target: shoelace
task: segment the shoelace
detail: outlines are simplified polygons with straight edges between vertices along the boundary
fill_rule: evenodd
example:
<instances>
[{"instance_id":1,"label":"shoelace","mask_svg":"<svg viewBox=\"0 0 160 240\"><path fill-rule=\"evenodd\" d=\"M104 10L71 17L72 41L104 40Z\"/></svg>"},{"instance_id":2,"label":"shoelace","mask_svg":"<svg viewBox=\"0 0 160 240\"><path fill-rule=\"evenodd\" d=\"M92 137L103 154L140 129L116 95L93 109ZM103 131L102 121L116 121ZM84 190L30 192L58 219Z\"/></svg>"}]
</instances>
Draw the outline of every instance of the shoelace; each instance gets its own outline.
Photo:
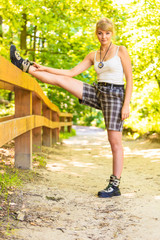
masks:
<instances>
[{"instance_id":1,"label":"shoelace","mask_svg":"<svg viewBox=\"0 0 160 240\"><path fill-rule=\"evenodd\" d=\"M21 57L17 51L15 51L15 57L16 57L18 61L19 59L20 61Z\"/></svg>"},{"instance_id":2,"label":"shoelace","mask_svg":"<svg viewBox=\"0 0 160 240\"><path fill-rule=\"evenodd\" d=\"M110 183L104 190L105 192L109 192L113 191L113 187Z\"/></svg>"},{"instance_id":3,"label":"shoelace","mask_svg":"<svg viewBox=\"0 0 160 240\"><path fill-rule=\"evenodd\" d=\"M23 64L28 65L29 61L30 60L26 59L23 61Z\"/></svg>"}]
</instances>

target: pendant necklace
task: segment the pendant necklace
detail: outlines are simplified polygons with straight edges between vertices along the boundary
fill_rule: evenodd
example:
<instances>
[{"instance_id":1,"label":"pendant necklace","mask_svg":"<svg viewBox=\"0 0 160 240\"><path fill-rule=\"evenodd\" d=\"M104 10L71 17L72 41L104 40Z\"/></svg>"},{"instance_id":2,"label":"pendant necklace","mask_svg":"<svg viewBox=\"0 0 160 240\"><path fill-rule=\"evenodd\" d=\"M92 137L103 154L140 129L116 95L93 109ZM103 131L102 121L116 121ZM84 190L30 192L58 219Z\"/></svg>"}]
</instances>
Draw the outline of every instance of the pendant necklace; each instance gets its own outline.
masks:
<instances>
[{"instance_id":1,"label":"pendant necklace","mask_svg":"<svg viewBox=\"0 0 160 240\"><path fill-rule=\"evenodd\" d=\"M102 68L104 66L103 61L109 50L112 43L113 42L111 42L102 60L101 59L101 47L100 50L100 61L98 65L99 68Z\"/></svg>"}]
</instances>

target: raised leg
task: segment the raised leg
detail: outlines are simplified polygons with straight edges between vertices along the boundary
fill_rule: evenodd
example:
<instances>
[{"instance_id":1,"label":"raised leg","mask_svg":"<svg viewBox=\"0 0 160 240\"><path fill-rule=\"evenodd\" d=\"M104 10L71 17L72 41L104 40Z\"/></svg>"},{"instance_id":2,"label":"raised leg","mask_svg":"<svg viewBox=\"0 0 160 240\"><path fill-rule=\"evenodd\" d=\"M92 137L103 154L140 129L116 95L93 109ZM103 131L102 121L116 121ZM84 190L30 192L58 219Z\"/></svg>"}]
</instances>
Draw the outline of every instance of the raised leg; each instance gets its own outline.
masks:
<instances>
[{"instance_id":1,"label":"raised leg","mask_svg":"<svg viewBox=\"0 0 160 240\"><path fill-rule=\"evenodd\" d=\"M68 76L52 74L47 72L40 71L36 71L36 68L32 66L30 66L28 73L35 77L41 81L45 83L51 84L54 85L61 87L69 92L75 96L80 99L82 99L83 86L83 82L81 81Z\"/></svg>"}]
</instances>

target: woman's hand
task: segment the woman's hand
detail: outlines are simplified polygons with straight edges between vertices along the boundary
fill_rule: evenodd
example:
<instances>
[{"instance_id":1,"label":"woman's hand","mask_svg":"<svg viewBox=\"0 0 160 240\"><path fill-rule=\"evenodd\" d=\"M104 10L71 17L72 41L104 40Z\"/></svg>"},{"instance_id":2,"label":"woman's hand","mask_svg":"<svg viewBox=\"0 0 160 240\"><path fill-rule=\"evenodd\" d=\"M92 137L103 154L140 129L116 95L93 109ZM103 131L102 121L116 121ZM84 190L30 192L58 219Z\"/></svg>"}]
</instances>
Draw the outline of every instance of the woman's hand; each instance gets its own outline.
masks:
<instances>
[{"instance_id":1,"label":"woman's hand","mask_svg":"<svg viewBox=\"0 0 160 240\"><path fill-rule=\"evenodd\" d=\"M129 106L127 105L123 105L121 112L121 119L123 120L129 117L130 111L129 110Z\"/></svg>"},{"instance_id":2,"label":"woman's hand","mask_svg":"<svg viewBox=\"0 0 160 240\"><path fill-rule=\"evenodd\" d=\"M45 67L34 62L33 66L36 68L35 71L46 71L46 67Z\"/></svg>"}]
</instances>

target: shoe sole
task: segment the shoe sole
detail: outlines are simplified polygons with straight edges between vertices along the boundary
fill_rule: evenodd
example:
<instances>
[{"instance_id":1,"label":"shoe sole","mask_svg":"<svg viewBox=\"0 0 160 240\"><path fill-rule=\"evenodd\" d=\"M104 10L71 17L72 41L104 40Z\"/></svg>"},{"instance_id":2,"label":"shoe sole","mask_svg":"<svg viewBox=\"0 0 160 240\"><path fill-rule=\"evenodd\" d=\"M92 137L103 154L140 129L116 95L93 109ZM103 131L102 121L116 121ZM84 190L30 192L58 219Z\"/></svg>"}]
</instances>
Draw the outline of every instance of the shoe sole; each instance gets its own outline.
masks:
<instances>
[{"instance_id":1,"label":"shoe sole","mask_svg":"<svg viewBox=\"0 0 160 240\"><path fill-rule=\"evenodd\" d=\"M109 195L104 193L99 193L98 196L100 198L110 198L116 196L121 196L121 193L119 192L117 193L116 193L112 195L113 194Z\"/></svg>"},{"instance_id":2,"label":"shoe sole","mask_svg":"<svg viewBox=\"0 0 160 240\"><path fill-rule=\"evenodd\" d=\"M15 55L14 57L16 49L15 45L12 44L10 48L10 56L11 62L13 62L15 57Z\"/></svg>"}]
</instances>

